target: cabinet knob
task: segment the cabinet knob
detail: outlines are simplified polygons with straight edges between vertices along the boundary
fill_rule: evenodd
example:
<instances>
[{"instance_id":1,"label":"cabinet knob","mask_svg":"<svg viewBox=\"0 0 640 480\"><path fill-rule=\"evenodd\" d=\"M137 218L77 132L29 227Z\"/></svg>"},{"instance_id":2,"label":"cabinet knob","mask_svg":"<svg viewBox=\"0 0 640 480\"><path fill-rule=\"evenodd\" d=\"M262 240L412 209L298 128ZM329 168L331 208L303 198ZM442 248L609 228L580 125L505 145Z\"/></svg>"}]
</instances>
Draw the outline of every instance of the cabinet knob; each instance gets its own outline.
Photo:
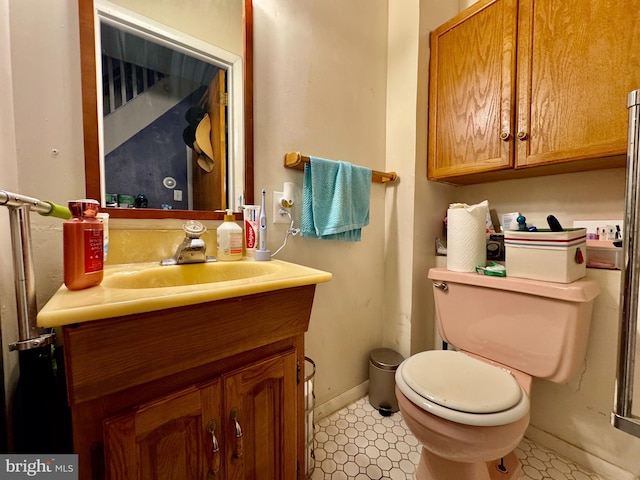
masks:
<instances>
[{"instance_id":1,"label":"cabinet knob","mask_svg":"<svg viewBox=\"0 0 640 480\"><path fill-rule=\"evenodd\" d=\"M505 142L509 141L511 137L511 134L508 132L502 132L500 135L500 139Z\"/></svg>"},{"instance_id":2,"label":"cabinet knob","mask_svg":"<svg viewBox=\"0 0 640 480\"><path fill-rule=\"evenodd\" d=\"M215 434L215 430L217 425L215 420L210 420L207 425L207 430L211 436L212 445L211 452L211 463L208 478L215 479L217 474L220 470L220 450L218 441Z\"/></svg>"},{"instance_id":3,"label":"cabinet knob","mask_svg":"<svg viewBox=\"0 0 640 480\"><path fill-rule=\"evenodd\" d=\"M517 134L517 138L522 141L526 140L528 136L526 132L522 131L519 131Z\"/></svg>"},{"instance_id":4,"label":"cabinet knob","mask_svg":"<svg viewBox=\"0 0 640 480\"><path fill-rule=\"evenodd\" d=\"M231 412L231 418L234 422L235 434L235 439L236 441L234 453L233 455L234 459L240 459L243 455L243 442L242 438L243 434L241 427L238 420L238 412L235 407Z\"/></svg>"}]
</instances>

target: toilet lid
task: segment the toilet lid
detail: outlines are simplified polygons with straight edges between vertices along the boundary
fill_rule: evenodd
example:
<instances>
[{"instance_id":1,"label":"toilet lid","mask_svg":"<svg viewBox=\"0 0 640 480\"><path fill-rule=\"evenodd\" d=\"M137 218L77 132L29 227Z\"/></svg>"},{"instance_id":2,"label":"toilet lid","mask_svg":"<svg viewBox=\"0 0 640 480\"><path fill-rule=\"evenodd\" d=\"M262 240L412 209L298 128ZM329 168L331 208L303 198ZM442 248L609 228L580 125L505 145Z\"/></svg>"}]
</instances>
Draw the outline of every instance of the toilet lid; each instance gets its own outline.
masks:
<instances>
[{"instance_id":1,"label":"toilet lid","mask_svg":"<svg viewBox=\"0 0 640 480\"><path fill-rule=\"evenodd\" d=\"M509 372L502 368L485 363L460 352L443 350L435 350L418 353L406 360L402 373L402 377L411 389L423 398L447 408L470 413L496 413L513 407L522 399L522 391L519 384Z\"/></svg>"}]
</instances>

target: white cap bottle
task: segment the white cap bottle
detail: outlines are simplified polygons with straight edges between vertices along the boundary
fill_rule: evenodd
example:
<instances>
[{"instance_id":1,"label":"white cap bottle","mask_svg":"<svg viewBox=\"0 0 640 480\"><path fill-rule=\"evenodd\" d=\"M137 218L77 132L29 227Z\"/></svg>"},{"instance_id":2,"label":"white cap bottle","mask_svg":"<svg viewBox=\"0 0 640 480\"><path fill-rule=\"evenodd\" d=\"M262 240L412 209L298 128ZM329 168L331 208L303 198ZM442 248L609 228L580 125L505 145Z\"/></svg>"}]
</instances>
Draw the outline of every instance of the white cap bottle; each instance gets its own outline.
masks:
<instances>
[{"instance_id":1,"label":"white cap bottle","mask_svg":"<svg viewBox=\"0 0 640 480\"><path fill-rule=\"evenodd\" d=\"M217 253L216 257L218 261L233 261L242 259L243 231L241 227L236 223L232 210L228 209L224 217L224 222L217 228Z\"/></svg>"}]
</instances>

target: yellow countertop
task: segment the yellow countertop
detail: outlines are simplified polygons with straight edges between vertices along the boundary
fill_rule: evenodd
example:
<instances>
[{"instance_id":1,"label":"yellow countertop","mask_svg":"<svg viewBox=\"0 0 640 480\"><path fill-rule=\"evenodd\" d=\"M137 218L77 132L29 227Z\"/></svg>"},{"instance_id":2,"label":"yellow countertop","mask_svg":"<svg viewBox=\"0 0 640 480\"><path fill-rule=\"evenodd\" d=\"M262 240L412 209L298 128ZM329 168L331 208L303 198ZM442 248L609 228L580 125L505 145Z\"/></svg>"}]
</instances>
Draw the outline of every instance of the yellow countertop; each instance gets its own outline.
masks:
<instances>
[{"instance_id":1,"label":"yellow countertop","mask_svg":"<svg viewBox=\"0 0 640 480\"><path fill-rule=\"evenodd\" d=\"M276 260L265 262L244 260L235 262L216 262L204 264L165 266L154 263L125 264L105 267L103 280L101 285L82 290L70 291L63 285L38 313L37 324L41 327L52 327L190 305L288 288L326 282L332 279L331 273L292 263Z\"/></svg>"}]
</instances>

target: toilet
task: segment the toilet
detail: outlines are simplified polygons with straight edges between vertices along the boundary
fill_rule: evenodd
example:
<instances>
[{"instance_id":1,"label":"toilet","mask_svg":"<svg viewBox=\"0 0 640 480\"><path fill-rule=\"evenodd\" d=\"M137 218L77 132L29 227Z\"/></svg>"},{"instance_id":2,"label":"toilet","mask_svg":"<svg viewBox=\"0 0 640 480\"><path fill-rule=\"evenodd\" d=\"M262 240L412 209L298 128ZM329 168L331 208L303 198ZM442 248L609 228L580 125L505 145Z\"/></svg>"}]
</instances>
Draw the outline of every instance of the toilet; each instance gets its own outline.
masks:
<instances>
[{"instance_id":1,"label":"toilet","mask_svg":"<svg viewBox=\"0 0 640 480\"><path fill-rule=\"evenodd\" d=\"M433 282L437 328L450 349L420 352L404 360L397 369L395 390L400 410L408 427L423 447L415 478L419 480L517 480L522 472L514 450L521 440L529 423L530 398L532 378L536 377L558 383L568 382L584 361L592 314L593 300L600 292L597 282L586 278L567 284L507 277L496 277L450 271L443 268L431 268L428 276Z\"/></svg>"}]
</instances>

